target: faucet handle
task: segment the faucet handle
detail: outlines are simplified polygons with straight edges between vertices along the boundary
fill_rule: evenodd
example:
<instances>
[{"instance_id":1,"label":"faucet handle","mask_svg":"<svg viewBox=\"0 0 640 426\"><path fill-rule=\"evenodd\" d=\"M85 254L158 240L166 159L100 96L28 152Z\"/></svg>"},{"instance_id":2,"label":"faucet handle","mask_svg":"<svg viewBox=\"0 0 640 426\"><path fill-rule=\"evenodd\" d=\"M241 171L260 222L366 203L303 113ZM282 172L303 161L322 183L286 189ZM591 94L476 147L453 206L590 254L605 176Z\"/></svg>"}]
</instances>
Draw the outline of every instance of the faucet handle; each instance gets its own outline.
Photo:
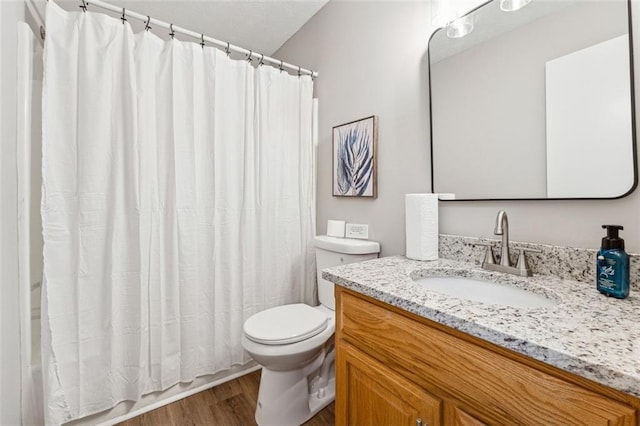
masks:
<instances>
[{"instance_id":1,"label":"faucet handle","mask_svg":"<svg viewBox=\"0 0 640 426\"><path fill-rule=\"evenodd\" d=\"M493 247L493 243L489 241L487 242L476 243L476 245L481 246L486 246L486 250L483 262L482 263L482 267L487 264L494 264L496 263L494 254L492 249Z\"/></svg>"},{"instance_id":2,"label":"faucet handle","mask_svg":"<svg viewBox=\"0 0 640 426\"><path fill-rule=\"evenodd\" d=\"M518 268L523 276L531 276L532 274L527 261L526 256L526 252L539 253L543 251L538 249L533 249L525 247L516 247L519 253L516 268Z\"/></svg>"}]
</instances>

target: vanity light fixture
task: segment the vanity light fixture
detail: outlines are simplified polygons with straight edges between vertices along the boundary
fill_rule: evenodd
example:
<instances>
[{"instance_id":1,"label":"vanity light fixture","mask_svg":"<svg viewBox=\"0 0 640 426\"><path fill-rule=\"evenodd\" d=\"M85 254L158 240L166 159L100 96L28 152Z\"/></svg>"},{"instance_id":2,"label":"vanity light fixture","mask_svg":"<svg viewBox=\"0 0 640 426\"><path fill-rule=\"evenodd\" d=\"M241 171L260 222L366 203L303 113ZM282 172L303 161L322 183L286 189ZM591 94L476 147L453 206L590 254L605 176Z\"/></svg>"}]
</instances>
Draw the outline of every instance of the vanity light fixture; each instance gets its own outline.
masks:
<instances>
[{"instance_id":1,"label":"vanity light fixture","mask_svg":"<svg viewBox=\"0 0 640 426\"><path fill-rule=\"evenodd\" d=\"M456 19L448 24L446 33L449 38L461 38L467 35L472 32L474 28L473 17L470 15L466 15Z\"/></svg>"},{"instance_id":2,"label":"vanity light fixture","mask_svg":"<svg viewBox=\"0 0 640 426\"><path fill-rule=\"evenodd\" d=\"M530 0L500 0L500 8L502 11L509 12L516 11L524 7L532 1Z\"/></svg>"}]
</instances>

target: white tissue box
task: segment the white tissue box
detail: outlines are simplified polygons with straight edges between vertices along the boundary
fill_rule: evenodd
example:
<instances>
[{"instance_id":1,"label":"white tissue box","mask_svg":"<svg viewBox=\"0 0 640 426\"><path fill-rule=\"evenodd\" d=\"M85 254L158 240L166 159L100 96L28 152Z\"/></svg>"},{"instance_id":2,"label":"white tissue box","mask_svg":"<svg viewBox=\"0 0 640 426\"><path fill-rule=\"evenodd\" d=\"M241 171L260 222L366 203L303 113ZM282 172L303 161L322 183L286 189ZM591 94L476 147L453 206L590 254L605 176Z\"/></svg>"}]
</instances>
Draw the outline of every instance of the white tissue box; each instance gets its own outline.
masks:
<instances>
[{"instance_id":1,"label":"white tissue box","mask_svg":"<svg viewBox=\"0 0 640 426\"><path fill-rule=\"evenodd\" d=\"M345 236L345 228L346 222L338 220L328 220L327 225L327 236L342 238L346 237Z\"/></svg>"}]
</instances>

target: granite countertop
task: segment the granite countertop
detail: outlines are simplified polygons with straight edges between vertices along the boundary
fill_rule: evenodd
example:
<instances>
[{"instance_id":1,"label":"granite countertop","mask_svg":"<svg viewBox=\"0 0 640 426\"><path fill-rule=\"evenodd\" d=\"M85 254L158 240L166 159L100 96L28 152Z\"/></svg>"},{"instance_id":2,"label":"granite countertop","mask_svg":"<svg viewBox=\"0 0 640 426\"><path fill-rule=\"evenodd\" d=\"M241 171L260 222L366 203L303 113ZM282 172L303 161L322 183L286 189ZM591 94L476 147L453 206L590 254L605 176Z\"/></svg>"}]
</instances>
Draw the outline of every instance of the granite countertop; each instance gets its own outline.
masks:
<instances>
[{"instance_id":1,"label":"granite countertop","mask_svg":"<svg viewBox=\"0 0 640 426\"><path fill-rule=\"evenodd\" d=\"M322 274L324 278L344 287L442 324L618 390L640 397L640 295L632 289L630 296L623 300L605 297L595 290L595 284L541 275L525 278L497 272L486 271L471 263L445 259L428 262L414 261L401 256L377 259L325 269ZM430 276L452 276L473 277L520 287L558 301L556 306L543 308L517 308L488 304L455 298L430 291L415 283L413 279Z\"/></svg>"}]
</instances>

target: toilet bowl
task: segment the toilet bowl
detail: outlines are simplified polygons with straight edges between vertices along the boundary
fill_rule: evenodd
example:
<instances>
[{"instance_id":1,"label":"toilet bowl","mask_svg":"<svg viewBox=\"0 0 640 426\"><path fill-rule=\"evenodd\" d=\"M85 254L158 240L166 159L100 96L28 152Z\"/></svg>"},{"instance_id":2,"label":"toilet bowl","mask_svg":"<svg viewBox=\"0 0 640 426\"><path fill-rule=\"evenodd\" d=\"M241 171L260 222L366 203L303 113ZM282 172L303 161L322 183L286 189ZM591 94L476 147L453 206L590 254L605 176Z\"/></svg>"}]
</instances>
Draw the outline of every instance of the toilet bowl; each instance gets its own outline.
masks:
<instances>
[{"instance_id":1,"label":"toilet bowl","mask_svg":"<svg viewBox=\"0 0 640 426\"><path fill-rule=\"evenodd\" d=\"M377 242L318 236L315 240L320 305L314 307L299 303L275 307L255 314L245 322L242 345L252 358L262 366L262 372L255 419L260 426L276 425L281 426L302 424L335 399L335 355L333 341L335 329L335 305L332 283L321 278L321 270L328 267L375 258L380 250Z\"/></svg>"},{"instance_id":2,"label":"toilet bowl","mask_svg":"<svg viewBox=\"0 0 640 426\"><path fill-rule=\"evenodd\" d=\"M255 361L263 366L255 418L258 425L296 425L304 423L317 412L333 401L335 393L335 387L331 370L325 367L325 377L321 377L322 367L325 363L332 363L333 339L335 328L335 319L334 312L322 306L314 307L301 304L277 307L260 313L283 317L276 311L293 307L307 308L324 317L324 324L320 331L307 338L290 343L279 343L284 333L270 342L256 342L246 328L242 340L243 347ZM322 389L312 385L316 383L324 382ZM295 324L301 318L298 314L291 323ZM314 375L310 384L308 376Z\"/></svg>"}]
</instances>

